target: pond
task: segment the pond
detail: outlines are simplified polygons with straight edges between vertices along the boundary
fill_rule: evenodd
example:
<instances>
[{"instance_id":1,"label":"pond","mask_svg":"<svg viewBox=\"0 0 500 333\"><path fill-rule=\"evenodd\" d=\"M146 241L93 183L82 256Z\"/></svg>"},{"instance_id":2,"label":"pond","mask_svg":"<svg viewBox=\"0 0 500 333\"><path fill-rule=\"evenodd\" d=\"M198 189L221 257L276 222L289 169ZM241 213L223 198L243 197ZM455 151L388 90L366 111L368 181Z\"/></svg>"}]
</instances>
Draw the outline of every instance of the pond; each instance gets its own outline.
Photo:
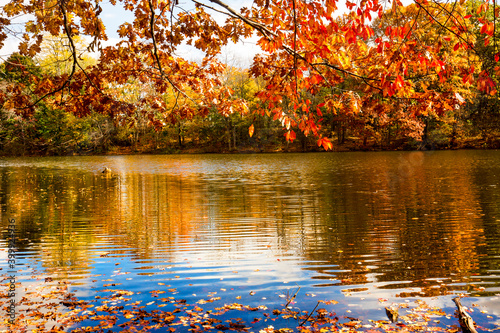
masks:
<instances>
[{"instance_id":1,"label":"pond","mask_svg":"<svg viewBox=\"0 0 500 333\"><path fill-rule=\"evenodd\" d=\"M452 316L456 307L451 298L460 297L481 330L499 329L500 323L500 151L430 151L426 152L401 152L211 155L167 155L4 158L0 160L0 274L4 288L0 300L0 316L5 319L9 315L7 291L11 276L15 277L15 319L19 330L41 320L40 328L63 322L76 305L88 304L78 314L81 322L67 322L66 330L102 325L107 320L110 331L130 330L133 325L147 331L245 330L256 332L269 327L294 329L311 323L297 317L312 312L318 304L340 323L351 323L340 328L364 330L405 328L404 324L381 327L383 321L387 321L385 306L399 306L400 315L420 313L421 324L431 329L457 329L458 321ZM141 310L143 319L154 323L150 313L168 314L170 325L153 328L139 321ZM15 268L9 267L9 249L15 251ZM11 225L15 225L15 241L9 244ZM202 323L207 316L214 316L218 320ZM37 316L29 312L37 306L41 310ZM278 315L287 308L295 315ZM112 170L111 174L101 173L106 166ZM401 323L410 324L409 316Z\"/></svg>"}]
</instances>

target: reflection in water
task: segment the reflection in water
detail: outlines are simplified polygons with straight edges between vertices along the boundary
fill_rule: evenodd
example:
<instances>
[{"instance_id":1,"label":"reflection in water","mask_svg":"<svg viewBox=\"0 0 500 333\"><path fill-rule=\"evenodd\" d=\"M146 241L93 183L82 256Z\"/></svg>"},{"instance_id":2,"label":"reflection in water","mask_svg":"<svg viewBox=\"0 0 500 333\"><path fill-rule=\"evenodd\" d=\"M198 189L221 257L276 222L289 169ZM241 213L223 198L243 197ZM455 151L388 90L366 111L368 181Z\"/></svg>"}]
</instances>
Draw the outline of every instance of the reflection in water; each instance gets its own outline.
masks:
<instances>
[{"instance_id":1,"label":"reflection in water","mask_svg":"<svg viewBox=\"0 0 500 333\"><path fill-rule=\"evenodd\" d=\"M128 288L144 289L149 287L140 282L170 280L177 276L190 279L190 285L180 285L188 296L194 290L208 290L218 283L225 286L250 286L254 291L280 289L283 282L295 282L317 291L374 293L390 291L395 296L434 296L457 291L492 297L500 292L500 152L443 152L253 155L73 157L63 158L27 158L7 159L0 163L0 197L2 230L6 233L8 218L16 218L20 237L17 246L22 260L35 263L49 273L56 270L82 286L87 286L92 275L109 274L110 262L136 274ZM112 169L113 175L104 175L100 172L105 165Z\"/></svg>"}]
</instances>

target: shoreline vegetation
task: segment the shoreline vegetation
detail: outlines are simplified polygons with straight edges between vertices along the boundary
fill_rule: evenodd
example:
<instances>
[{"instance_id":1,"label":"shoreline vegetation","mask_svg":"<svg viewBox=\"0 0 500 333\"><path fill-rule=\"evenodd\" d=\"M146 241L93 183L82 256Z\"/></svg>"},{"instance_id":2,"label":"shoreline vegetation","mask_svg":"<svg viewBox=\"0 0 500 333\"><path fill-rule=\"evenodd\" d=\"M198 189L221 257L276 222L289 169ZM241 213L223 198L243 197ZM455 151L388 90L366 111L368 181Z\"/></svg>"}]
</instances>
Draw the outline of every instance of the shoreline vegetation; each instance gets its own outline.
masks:
<instances>
[{"instance_id":1,"label":"shoreline vegetation","mask_svg":"<svg viewBox=\"0 0 500 333\"><path fill-rule=\"evenodd\" d=\"M104 149L93 149L72 150L62 153L55 153L23 149L17 153L14 151L0 151L0 157L32 157L55 156L89 156L112 155L121 155L162 154L166 155L181 154L241 154L272 153L296 153L325 152L322 148L311 145L305 148L297 144L288 144L274 146L272 145L253 147L255 146L244 146L231 149L221 149L215 146L195 146L188 145L180 148L173 146L154 146L149 145L131 146L116 146L112 145ZM475 149L479 150L500 149L500 139L488 140L481 138L472 138L465 140L453 146L421 146L416 143L409 143L400 146L382 147L375 144L365 146L356 144L356 137L347 143L334 145L330 153L341 152L351 152L364 151L368 152L385 151L415 151Z\"/></svg>"},{"instance_id":2,"label":"shoreline vegetation","mask_svg":"<svg viewBox=\"0 0 500 333\"><path fill-rule=\"evenodd\" d=\"M201 146L189 145L180 148L175 146L163 147L153 147L146 145L137 147L115 146L110 147L108 151L96 154L112 155L157 154L201 154L208 153L241 154L264 153L296 153L319 152L325 152L322 148L310 143L305 148L299 143L285 143L278 145L256 146L243 146L230 149L211 146ZM418 141L406 142L400 145L382 146L374 142L368 145L358 144L359 138L354 137L348 139L344 144L333 144L332 152L378 151L405 151L448 150L475 149L500 149L500 138L491 138L487 139L480 137L464 139L454 145L435 145L431 143L426 145ZM75 153L71 155L88 155Z\"/></svg>"},{"instance_id":3,"label":"shoreline vegetation","mask_svg":"<svg viewBox=\"0 0 500 333\"><path fill-rule=\"evenodd\" d=\"M187 142L181 145L165 141L159 142L140 140L145 142L118 144L113 142L92 147L85 147L68 145L64 147L49 147L41 148L32 141L28 144L4 144L0 149L0 157L13 157L32 156L36 157L49 156L74 156L105 155L176 154L211 154L215 153L232 154L277 153L292 153L325 152L322 148L317 146L314 142L314 138L306 138L305 142L286 142L286 140L275 140L280 142L262 144L258 143L249 143L235 146L230 148L221 144L197 144L193 142ZM415 151L476 149L480 150L495 149L500 149L500 137L486 137L479 136L475 137L463 138L452 143L423 142L414 140L404 140L388 145L384 145L374 141L363 143L359 137L349 137L342 143L334 142L330 152L383 151Z\"/></svg>"},{"instance_id":4,"label":"shoreline vegetation","mask_svg":"<svg viewBox=\"0 0 500 333\"><path fill-rule=\"evenodd\" d=\"M287 140L286 133L280 123L265 117L243 117L239 115L224 117L215 112L211 116L197 118L168 125L158 130L151 126L146 119L134 118L134 122L121 122L106 115L94 113L84 117L78 117L63 111L47 107L42 105L31 119L25 119L5 110L0 111L0 156L53 156L98 155L159 154L236 153L258 153L313 152L324 151L316 136L298 132L294 140ZM465 120L455 122L452 127L449 123L438 120L426 122L422 136L409 136L397 126L374 127L367 133L365 126L361 129L354 124L341 122L332 117L328 122L329 126L322 130L324 137L330 138L333 152L362 151L481 149L500 149L500 135L495 127L479 127ZM248 129L251 124L254 132L250 137Z\"/></svg>"},{"instance_id":5,"label":"shoreline vegetation","mask_svg":"<svg viewBox=\"0 0 500 333\"><path fill-rule=\"evenodd\" d=\"M278 145L273 145L243 146L230 149L211 146L203 146L188 145L184 147L171 147L157 148L146 145L138 147L125 147L115 146L111 147L105 154L122 155L145 154L152 154L156 153L165 154L192 154L215 153L275 153L290 153L325 152L322 148L317 146L311 140L307 140L310 141L305 147L300 143L288 143L284 142ZM410 141L392 145L386 146L371 142L366 145L362 144L361 139L354 137L350 137L343 144L333 143L332 152L378 151L404 151L447 150L474 149L500 149L500 137L496 138L484 138L480 137L468 138L458 141L453 145L437 145L433 143L426 144L420 141Z\"/></svg>"}]
</instances>

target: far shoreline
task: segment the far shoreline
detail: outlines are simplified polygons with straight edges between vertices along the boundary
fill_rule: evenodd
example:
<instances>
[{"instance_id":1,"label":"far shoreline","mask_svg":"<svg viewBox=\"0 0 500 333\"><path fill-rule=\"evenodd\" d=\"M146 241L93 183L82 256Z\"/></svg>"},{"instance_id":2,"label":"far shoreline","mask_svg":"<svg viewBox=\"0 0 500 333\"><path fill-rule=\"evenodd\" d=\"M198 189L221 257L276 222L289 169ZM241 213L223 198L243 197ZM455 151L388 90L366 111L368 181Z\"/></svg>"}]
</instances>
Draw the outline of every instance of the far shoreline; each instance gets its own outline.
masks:
<instances>
[{"instance_id":1,"label":"far shoreline","mask_svg":"<svg viewBox=\"0 0 500 333\"><path fill-rule=\"evenodd\" d=\"M491 150L500 149L500 138L487 140L483 138L468 138L461 140L456 140L453 145L449 144L439 144L431 142L426 144L416 141L408 141L388 146L384 146L373 142L363 145L358 138L349 138L346 143L340 144L333 142L333 149L326 151L317 145L309 144L305 147L298 141L286 144L258 146L243 146L230 149L226 147L214 146L204 146L191 144L187 144L182 147L167 145L163 147L152 147L147 144L143 145L127 146L111 145L108 147L90 150L70 151L66 153L54 153L46 152L26 151L18 153L0 151L0 157L38 157L61 156L99 156L146 155L150 154L159 155L204 154L271 154L304 153L324 152L325 153L348 152L422 151L468 150Z\"/></svg>"}]
</instances>

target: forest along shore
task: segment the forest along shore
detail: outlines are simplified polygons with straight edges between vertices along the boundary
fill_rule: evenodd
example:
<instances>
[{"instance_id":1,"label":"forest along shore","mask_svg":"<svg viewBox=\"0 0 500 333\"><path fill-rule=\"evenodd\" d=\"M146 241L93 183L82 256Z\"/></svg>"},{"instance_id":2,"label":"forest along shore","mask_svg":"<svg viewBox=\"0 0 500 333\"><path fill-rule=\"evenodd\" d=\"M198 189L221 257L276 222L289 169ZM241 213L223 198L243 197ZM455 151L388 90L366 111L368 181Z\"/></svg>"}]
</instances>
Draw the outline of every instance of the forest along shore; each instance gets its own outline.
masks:
<instances>
[{"instance_id":1,"label":"forest along shore","mask_svg":"<svg viewBox=\"0 0 500 333\"><path fill-rule=\"evenodd\" d=\"M217 153L302 152L325 151L318 143L318 138L311 134L307 136L298 131L294 140L287 140L286 133L280 124L267 118L253 118L254 133L250 137L248 129L252 120L244 117L226 118L222 117L198 118L173 125L169 125L159 130L149 126L145 123L141 126L130 126L126 124L118 124L108 116L100 114L78 117L60 110L42 107L31 120L16 118L0 118L0 124L3 129L0 133L0 156L46 156L69 155L134 154ZM328 136L331 141L333 151L426 150L459 149L500 149L500 135L494 130L464 121L455 123L452 128L442 121L428 122L423 136L417 138L409 137L391 128L382 128L369 132L360 132L355 129L343 125L332 117Z\"/></svg>"}]
</instances>

